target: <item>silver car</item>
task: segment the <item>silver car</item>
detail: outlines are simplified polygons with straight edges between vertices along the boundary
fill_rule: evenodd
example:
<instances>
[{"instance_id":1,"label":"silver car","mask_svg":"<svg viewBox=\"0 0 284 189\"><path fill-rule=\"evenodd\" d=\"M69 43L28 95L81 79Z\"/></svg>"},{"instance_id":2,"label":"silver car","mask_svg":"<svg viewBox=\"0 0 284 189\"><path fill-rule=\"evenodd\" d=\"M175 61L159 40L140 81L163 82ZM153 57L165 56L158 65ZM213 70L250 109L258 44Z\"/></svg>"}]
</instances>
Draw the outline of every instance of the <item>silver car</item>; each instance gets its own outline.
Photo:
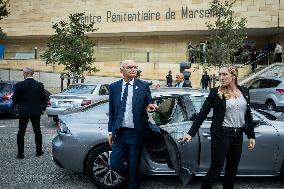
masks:
<instances>
[{"instance_id":1,"label":"silver car","mask_svg":"<svg viewBox=\"0 0 284 189\"><path fill-rule=\"evenodd\" d=\"M58 122L58 115L63 112L69 109L79 108L91 105L100 100L107 99L108 99L109 90L107 84L102 84L84 83L80 83L78 84L74 84L70 85L64 90L60 93L55 95L51 95L49 98L48 107L47 105L46 111L47 115L53 118L55 122Z\"/></svg>"},{"instance_id":2,"label":"silver car","mask_svg":"<svg viewBox=\"0 0 284 189\"><path fill-rule=\"evenodd\" d=\"M280 77L262 77L264 78L259 78L255 80L249 85L249 89L251 105L254 107L259 108L264 108L269 110L278 111L284 112L284 78Z\"/></svg>"},{"instance_id":3,"label":"silver car","mask_svg":"<svg viewBox=\"0 0 284 189\"><path fill-rule=\"evenodd\" d=\"M177 89L164 89L152 90L152 95L155 99L159 107L157 111L151 114L149 121L150 125L149 134L143 153L141 167L141 174L152 175L179 175L184 185L188 183L194 175L201 176L205 175L210 165L210 144L211 136L210 129L212 113L209 114L206 120L201 127L197 136L193 138L193 142L185 143L179 142L179 138L183 136L189 129L196 115L208 94L203 91L184 89L181 88ZM111 148L108 144L108 133L107 129L108 117L108 102L102 101L92 107L89 107L80 112L60 116L60 125L57 136L52 140L52 150L54 162L60 167L76 172L84 172L90 179L94 183L100 187L105 188L117 188L124 184L122 177L115 172L111 170L109 165L111 152ZM276 116L264 111L258 111L252 110L255 127L257 144L254 150L250 153L247 149L248 142L246 136L244 137L243 152L239 167L238 175L246 176L250 175L257 176L279 176L284 177L284 136L284 123L277 120Z\"/></svg>"}]
</instances>

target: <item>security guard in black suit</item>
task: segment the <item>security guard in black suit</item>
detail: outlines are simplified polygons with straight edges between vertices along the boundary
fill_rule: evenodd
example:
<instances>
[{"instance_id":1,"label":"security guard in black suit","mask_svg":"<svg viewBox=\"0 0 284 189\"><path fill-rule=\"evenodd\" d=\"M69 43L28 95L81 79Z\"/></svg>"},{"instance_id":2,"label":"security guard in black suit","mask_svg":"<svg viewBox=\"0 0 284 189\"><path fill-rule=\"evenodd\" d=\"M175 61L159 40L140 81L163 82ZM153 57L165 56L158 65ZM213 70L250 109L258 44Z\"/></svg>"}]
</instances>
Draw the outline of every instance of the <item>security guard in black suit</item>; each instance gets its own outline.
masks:
<instances>
[{"instance_id":1,"label":"security guard in black suit","mask_svg":"<svg viewBox=\"0 0 284 189\"><path fill-rule=\"evenodd\" d=\"M42 150L42 136L40 128L40 119L47 101L43 84L33 79L34 69L27 67L23 69L23 75L25 80L17 83L15 89L15 91L12 98L14 103L18 105L19 121L19 130L17 136L18 153L17 158L22 160L24 157L24 138L28 122L31 121L34 133L35 133L36 153L37 158L45 153Z\"/></svg>"},{"instance_id":2,"label":"security guard in black suit","mask_svg":"<svg viewBox=\"0 0 284 189\"><path fill-rule=\"evenodd\" d=\"M252 117L249 102L249 94L247 89L238 85L237 84L237 77L238 73L236 68L232 66L221 67L219 74L221 86L211 89L209 94L188 133L181 139L184 141L191 141L206 118L211 109L213 109L213 118L210 130L211 132L211 162L210 167L202 183L202 189L211 189L214 183L220 175L226 159L225 173L223 187L225 189L234 189L234 179L237 173L239 161L241 157L243 138L243 132L246 134L249 140L248 149L251 150L255 147L255 136Z\"/></svg>"}]
</instances>

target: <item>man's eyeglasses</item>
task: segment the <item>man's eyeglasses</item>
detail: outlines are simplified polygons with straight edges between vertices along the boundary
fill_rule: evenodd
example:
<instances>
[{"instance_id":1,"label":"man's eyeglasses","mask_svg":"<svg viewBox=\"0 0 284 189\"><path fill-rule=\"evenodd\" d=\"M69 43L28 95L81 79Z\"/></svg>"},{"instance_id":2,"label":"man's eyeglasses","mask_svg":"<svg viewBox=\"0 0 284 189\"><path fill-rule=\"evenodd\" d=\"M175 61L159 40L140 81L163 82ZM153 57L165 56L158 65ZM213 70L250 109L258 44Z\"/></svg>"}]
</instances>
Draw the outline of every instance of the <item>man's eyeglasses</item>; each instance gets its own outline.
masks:
<instances>
[{"instance_id":1,"label":"man's eyeglasses","mask_svg":"<svg viewBox=\"0 0 284 189\"><path fill-rule=\"evenodd\" d=\"M126 67L123 68L129 70L133 69L137 70L138 68L138 66L128 66Z\"/></svg>"}]
</instances>

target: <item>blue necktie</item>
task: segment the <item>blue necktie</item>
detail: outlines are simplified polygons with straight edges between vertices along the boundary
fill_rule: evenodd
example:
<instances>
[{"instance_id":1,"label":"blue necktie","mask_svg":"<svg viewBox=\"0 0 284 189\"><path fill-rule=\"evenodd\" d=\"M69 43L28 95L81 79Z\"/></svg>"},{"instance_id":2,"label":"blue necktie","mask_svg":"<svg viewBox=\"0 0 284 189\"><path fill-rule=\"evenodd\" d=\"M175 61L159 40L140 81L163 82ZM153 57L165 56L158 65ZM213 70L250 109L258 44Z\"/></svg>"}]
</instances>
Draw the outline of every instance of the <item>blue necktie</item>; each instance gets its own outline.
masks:
<instances>
[{"instance_id":1,"label":"blue necktie","mask_svg":"<svg viewBox=\"0 0 284 189\"><path fill-rule=\"evenodd\" d=\"M126 108L126 104L128 93L128 89L129 83L126 83L125 89L124 90L122 99L120 105L118 113L118 116L117 116L119 120L117 123L118 124L118 128L120 128L122 126L122 122L124 117L124 115Z\"/></svg>"}]
</instances>

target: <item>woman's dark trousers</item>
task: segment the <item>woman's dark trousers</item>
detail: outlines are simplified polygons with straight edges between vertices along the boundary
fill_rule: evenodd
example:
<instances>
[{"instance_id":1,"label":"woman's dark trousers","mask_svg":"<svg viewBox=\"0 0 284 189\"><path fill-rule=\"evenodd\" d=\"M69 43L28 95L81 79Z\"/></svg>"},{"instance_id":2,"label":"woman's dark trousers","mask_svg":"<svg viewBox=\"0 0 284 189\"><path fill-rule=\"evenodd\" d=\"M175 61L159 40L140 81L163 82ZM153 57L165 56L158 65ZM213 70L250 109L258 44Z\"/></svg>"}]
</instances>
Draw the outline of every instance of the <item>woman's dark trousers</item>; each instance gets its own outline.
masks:
<instances>
[{"instance_id":1,"label":"woman's dark trousers","mask_svg":"<svg viewBox=\"0 0 284 189\"><path fill-rule=\"evenodd\" d=\"M241 156L242 150L243 137L243 133L241 129L235 131L235 129L226 127L222 129L222 133L218 136L212 136L211 143L211 161L210 168L207 173L203 180L202 189L211 189L216 180L218 179L223 168L226 159L225 173L224 178L223 189L234 189L234 179L237 173L238 169L239 161Z\"/></svg>"}]
</instances>

